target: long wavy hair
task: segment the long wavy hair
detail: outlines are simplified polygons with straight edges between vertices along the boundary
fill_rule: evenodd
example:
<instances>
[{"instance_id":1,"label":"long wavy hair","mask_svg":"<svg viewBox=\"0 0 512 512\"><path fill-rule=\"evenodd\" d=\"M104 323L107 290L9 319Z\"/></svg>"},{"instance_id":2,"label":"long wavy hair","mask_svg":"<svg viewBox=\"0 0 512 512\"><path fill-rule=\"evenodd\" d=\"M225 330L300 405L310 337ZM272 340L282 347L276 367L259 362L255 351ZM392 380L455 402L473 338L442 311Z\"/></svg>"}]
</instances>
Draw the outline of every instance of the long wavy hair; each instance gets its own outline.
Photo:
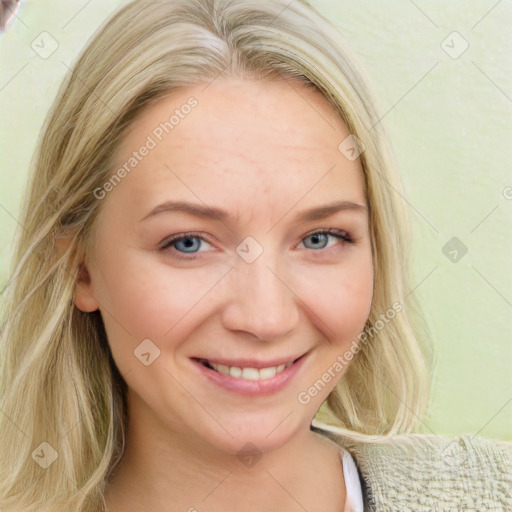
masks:
<instances>
[{"instance_id":1,"label":"long wavy hair","mask_svg":"<svg viewBox=\"0 0 512 512\"><path fill-rule=\"evenodd\" d=\"M103 495L107 479L123 454L126 424L126 384L113 361L100 312L84 313L73 304L81 263L92 247L92 229L102 202L93 193L114 173L112 156L139 111L177 88L226 76L243 76L259 80L294 79L311 85L321 92L365 149L360 156L369 214L374 270L374 295L366 329L371 334L361 340L349 368L325 404L332 420L350 437L368 442L397 434L416 431L428 404L432 361L429 328L421 322L421 310L408 285L411 234L402 185L366 81L336 29L304 1L272 0L136 0L119 9L91 40L62 85L48 115L35 153L9 280L4 292L0 369L0 509L20 512L70 510L85 512L105 510ZM400 312L382 328L377 325L393 304L401 304ZM58 458L45 470L36 458L43 455ZM60 236L71 242L64 252L56 248Z\"/></svg>"}]
</instances>

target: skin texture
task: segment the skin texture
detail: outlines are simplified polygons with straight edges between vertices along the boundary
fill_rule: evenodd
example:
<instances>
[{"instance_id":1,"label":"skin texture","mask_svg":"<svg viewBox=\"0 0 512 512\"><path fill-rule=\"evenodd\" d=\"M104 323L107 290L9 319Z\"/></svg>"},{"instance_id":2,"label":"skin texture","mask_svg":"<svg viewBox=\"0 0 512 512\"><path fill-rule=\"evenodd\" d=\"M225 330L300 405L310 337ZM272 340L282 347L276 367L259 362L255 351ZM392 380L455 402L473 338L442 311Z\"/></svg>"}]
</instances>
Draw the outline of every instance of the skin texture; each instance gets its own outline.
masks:
<instances>
[{"instance_id":1,"label":"skin texture","mask_svg":"<svg viewBox=\"0 0 512 512\"><path fill-rule=\"evenodd\" d=\"M135 120L116 154L116 165L122 166L155 129L193 96L198 103L103 200L94 233L94 249L85 261L74 304L83 311L101 310L114 359L128 385L129 417L126 453L105 493L111 512L147 510L251 511L274 510L343 511L345 491L338 447L310 430L311 419L343 373L339 372L307 405L299 402L296 396L313 385L363 329L370 310L373 286L372 258L367 208L344 210L319 220L298 221L299 212L343 199L366 206L360 159L351 162L337 148L350 133L321 93L283 79L268 82L224 77L211 83L179 89L145 109ZM246 396L225 389L208 380L192 357L265 360L294 359L305 354L302 365L285 387L267 396ZM159 204L172 199L226 209L233 217L222 221L169 211L146 217ZM144 339L150 339L161 353L150 365L144 365L133 353ZM264 251L250 264L237 253L238 245L250 235ZM172 235L193 231L203 239L177 242L161 250L160 245ZM326 227L350 233L353 244L331 235L310 236ZM254 454L250 461L236 455L250 446Z\"/></svg>"}]
</instances>

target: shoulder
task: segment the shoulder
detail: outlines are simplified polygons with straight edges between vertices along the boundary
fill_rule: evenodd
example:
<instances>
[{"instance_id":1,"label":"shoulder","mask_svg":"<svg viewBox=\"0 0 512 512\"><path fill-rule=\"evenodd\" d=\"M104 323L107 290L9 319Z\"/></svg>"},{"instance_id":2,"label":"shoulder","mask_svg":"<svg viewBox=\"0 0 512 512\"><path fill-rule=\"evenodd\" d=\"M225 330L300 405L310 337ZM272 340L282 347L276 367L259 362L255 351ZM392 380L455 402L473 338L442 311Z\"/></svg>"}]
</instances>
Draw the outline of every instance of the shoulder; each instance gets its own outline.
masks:
<instances>
[{"instance_id":1,"label":"shoulder","mask_svg":"<svg viewBox=\"0 0 512 512\"><path fill-rule=\"evenodd\" d=\"M376 439L370 442L349 438L340 429L317 423L312 429L327 436L349 451L357 464L361 479L366 503L370 510L403 510L428 511L435 505L437 510L512 510L512 448L507 444L475 436L460 436L452 439L434 435L412 434Z\"/></svg>"}]
</instances>

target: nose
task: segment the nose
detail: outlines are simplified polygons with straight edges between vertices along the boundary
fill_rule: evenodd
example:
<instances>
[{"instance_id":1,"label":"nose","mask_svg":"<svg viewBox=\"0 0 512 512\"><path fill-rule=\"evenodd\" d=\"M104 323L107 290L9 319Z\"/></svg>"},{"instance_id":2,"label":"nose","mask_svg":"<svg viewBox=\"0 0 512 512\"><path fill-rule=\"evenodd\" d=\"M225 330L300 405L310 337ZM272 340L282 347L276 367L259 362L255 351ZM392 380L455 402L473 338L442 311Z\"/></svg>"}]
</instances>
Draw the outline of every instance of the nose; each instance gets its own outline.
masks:
<instances>
[{"instance_id":1,"label":"nose","mask_svg":"<svg viewBox=\"0 0 512 512\"><path fill-rule=\"evenodd\" d=\"M289 277L275 262L275 258L266 257L264 252L257 260L249 264L242 260L237 261L235 268L230 272L227 288L228 299L222 314L222 321L225 328L232 331L243 331L251 334L260 340L269 341L282 337L297 327L300 318L298 305L300 301L293 291L293 287Z\"/></svg>"}]
</instances>

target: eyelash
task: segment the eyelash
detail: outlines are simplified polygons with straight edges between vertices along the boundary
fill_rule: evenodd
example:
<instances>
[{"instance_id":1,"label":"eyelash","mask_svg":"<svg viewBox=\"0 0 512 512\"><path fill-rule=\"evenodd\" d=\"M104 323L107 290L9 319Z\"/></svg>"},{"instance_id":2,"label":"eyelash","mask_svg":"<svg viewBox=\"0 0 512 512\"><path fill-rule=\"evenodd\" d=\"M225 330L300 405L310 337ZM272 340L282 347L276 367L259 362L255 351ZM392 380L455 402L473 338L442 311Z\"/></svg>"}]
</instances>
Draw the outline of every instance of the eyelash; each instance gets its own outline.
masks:
<instances>
[{"instance_id":1,"label":"eyelash","mask_svg":"<svg viewBox=\"0 0 512 512\"><path fill-rule=\"evenodd\" d=\"M187 232L185 233L177 234L163 241L159 247L159 251L163 252L167 251L171 248L172 244L183 239L192 238L196 238L209 243L207 240L198 233L194 232ZM301 240L319 234L324 234L333 236L344 242L353 245L354 241L348 232L330 228L325 228L310 233L304 236ZM186 260L191 260L196 258L198 253L189 253L189 256L184 256L185 253L177 251L175 257ZM317 249L319 250L310 249L315 252L319 252L324 249Z\"/></svg>"}]
</instances>

